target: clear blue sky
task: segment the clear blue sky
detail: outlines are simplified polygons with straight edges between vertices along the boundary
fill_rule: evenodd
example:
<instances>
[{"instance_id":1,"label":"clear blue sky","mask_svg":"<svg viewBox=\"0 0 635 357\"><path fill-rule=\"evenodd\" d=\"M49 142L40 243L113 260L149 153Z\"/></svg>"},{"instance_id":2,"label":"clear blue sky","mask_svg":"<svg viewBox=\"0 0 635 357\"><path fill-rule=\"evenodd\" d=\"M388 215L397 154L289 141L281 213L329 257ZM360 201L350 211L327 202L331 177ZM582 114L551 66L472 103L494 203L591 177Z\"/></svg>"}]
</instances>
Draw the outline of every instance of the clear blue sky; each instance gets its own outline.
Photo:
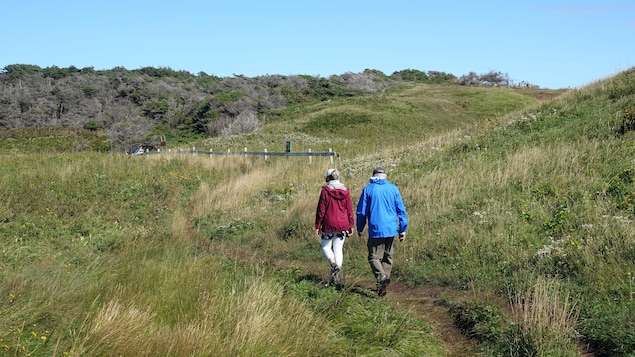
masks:
<instances>
[{"instance_id":1,"label":"clear blue sky","mask_svg":"<svg viewBox=\"0 0 635 357\"><path fill-rule=\"evenodd\" d=\"M315 1L293 0L242 0L120 1L33 0L29 1L7 1L2 4L0 69L10 64L107 69L121 66L130 69L152 66L225 77L240 73L249 77L272 74L290 75L303 74L327 77L331 75L375 69L389 75L396 71L407 69L442 71L459 76L473 71L479 74L495 71L506 73L516 82L525 81L546 88L580 87L635 66L635 2L631 0L464 0L427 1L423 0L327 0Z\"/></svg>"}]
</instances>

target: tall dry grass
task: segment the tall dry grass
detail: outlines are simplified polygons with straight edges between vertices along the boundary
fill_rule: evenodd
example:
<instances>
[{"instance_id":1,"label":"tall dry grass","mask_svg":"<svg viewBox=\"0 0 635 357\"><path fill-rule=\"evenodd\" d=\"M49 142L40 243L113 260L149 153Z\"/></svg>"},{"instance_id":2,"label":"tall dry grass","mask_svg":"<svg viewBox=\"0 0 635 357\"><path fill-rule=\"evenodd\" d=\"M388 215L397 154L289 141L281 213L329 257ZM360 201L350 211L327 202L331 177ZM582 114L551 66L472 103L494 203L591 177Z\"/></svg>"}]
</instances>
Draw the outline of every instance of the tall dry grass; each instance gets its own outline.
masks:
<instances>
[{"instance_id":1,"label":"tall dry grass","mask_svg":"<svg viewBox=\"0 0 635 357\"><path fill-rule=\"evenodd\" d=\"M572 351L576 351L576 344L579 336L576 330L578 315L578 311L576 299L572 297L567 287L556 279L539 277L528 289L526 293L516 297L512 306L513 319L517 324L524 343L531 345L531 349L535 349L535 356L548 356L559 355L567 348ZM571 356L578 355L571 352Z\"/></svg>"},{"instance_id":2,"label":"tall dry grass","mask_svg":"<svg viewBox=\"0 0 635 357\"><path fill-rule=\"evenodd\" d=\"M333 339L322 332L328 323L312 315L299 303L283 296L281 287L266 281L260 276L251 276L237 282L224 277L213 279L216 289L211 285L201 290L194 306L182 306L179 311L158 311L167 308L175 308L179 306L157 306L155 302L142 297L138 302L127 293L120 297L105 302L86 318L80 338L72 349L74 354L96 356L185 356L225 356L242 355L309 356L321 353L325 345L334 345ZM171 320L165 320L168 315Z\"/></svg>"},{"instance_id":3,"label":"tall dry grass","mask_svg":"<svg viewBox=\"0 0 635 357\"><path fill-rule=\"evenodd\" d=\"M310 356L325 351L333 353L344 343L323 332L332 330L328 323L291 297L283 296L283 287L258 269L258 265L243 267L213 251L203 239L192 233L192 214L211 214L220 210L243 217L260 211L257 204L262 190L285 190L288 185L295 192L313 191L310 180L321 181L327 162L312 166L291 164L289 159L266 163L255 160L221 160L197 157L134 158L110 155L35 158L39 165L28 171L31 162L4 162L0 180L6 184L1 190L6 199L0 211L3 217L2 262L0 321L4 350L16 355L165 356L259 355ZM291 199L284 205L294 206Z\"/></svg>"},{"instance_id":4,"label":"tall dry grass","mask_svg":"<svg viewBox=\"0 0 635 357\"><path fill-rule=\"evenodd\" d=\"M191 165L199 166L205 171L216 177L217 181L211 183L203 181L194 196L190 201L191 215L196 216L201 216L213 211L230 211L252 207L254 198L267 189L272 190L302 192L307 191L310 182L321 182L323 174L327 169L336 165L330 164L329 159L319 158L314 158L312 163L300 162L296 159L278 158L271 158L267 161L259 157L247 158L243 157L237 158L232 157L210 158L203 156L190 158L188 160Z\"/></svg>"}]
</instances>

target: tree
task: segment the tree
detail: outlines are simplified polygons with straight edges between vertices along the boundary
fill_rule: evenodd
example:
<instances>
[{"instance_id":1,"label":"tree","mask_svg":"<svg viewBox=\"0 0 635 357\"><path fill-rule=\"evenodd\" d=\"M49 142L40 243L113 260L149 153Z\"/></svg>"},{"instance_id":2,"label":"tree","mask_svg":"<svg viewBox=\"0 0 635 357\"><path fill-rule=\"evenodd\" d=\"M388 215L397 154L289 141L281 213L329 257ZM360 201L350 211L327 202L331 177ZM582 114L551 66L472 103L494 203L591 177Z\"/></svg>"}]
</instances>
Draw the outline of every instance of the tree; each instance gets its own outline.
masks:
<instances>
[{"instance_id":1,"label":"tree","mask_svg":"<svg viewBox=\"0 0 635 357\"><path fill-rule=\"evenodd\" d=\"M406 69L408 70L404 70L398 71L393 73L392 76L395 77L399 78L405 81L418 82L426 82L428 81L428 77L426 73L418 70L410 69Z\"/></svg>"},{"instance_id":2,"label":"tree","mask_svg":"<svg viewBox=\"0 0 635 357\"><path fill-rule=\"evenodd\" d=\"M487 73L480 76L480 82L485 85L490 86L508 86L510 83L509 75L498 71L491 71Z\"/></svg>"},{"instance_id":3,"label":"tree","mask_svg":"<svg viewBox=\"0 0 635 357\"><path fill-rule=\"evenodd\" d=\"M478 75L474 72L470 72L469 74L461 76L459 79L459 85L478 86L482 85L487 86L510 86L511 81L508 75L498 71L491 71L484 74Z\"/></svg>"},{"instance_id":4,"label":"tree","mask_svg":"<svg viewBox=\"0 0 635 357\"><path fill-rule=\"evenodd\" d=\"M458 78L452 74L438 71L428 71L427 73L429 80L430 83L444 83L455 82Z\"/></svg>"},{"instance_id":5,"label":"tree","mask_svg":"<svg viewBox=\"0 0 635 357\"><path fill-rule=\"evenodd\" d=\"M462 75L459 79L459 84L462 85L473 86L477 86L480 84L480 80L478 75L474 72L472 71L465 75Z\"/></svg>"},{"instance_id":6,"label":"tree","mask_svg":"<svg viewBox=\"0 0 635 357\"><path fill-rule=\"evenodd\" d=\"M145 139L148 135L153 125L148 119L141 117L136 117L134 118L125 118L124 120L116 122L110 130L110 135L109 135L112 148L115 149L122 150L129 153L134 151L138 147L143 144Z\"/></svg>"},{"instance_id":7,"label":"tree","mask_svg":"<svg viewBox=\"0 0 635 357\"><path fill-rule=\"evenodd\" d=\"M15 64L13 65L9 65L4 67L3 71L8 74L10 80L13 82L23 78L26 75L30 75L42 72L39 66L23 64Z\"/></svg>"}]
</instances>

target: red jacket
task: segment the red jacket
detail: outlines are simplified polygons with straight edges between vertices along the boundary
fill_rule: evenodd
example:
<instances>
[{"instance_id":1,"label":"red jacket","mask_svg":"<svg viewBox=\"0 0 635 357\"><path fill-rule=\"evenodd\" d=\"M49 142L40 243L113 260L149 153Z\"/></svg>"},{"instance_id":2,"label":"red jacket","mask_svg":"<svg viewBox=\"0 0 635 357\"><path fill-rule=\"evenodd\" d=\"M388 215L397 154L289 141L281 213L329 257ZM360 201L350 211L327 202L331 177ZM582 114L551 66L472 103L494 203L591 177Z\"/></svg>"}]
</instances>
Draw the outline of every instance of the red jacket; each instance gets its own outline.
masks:
<instances>
[{"instance_id":1,"label":"red jacket","mask_svg":"<svg viewBox=\"0 0 635 357\"><path fill-rule=\"evenodd\" d=\"M314 228L319 229L323 232L339 232L351 230L355 225L353 208L349 189L342 185L342 188L337 188L327 185L322 187L316 211L315 226Z\"/></svg>"}]
</instances>

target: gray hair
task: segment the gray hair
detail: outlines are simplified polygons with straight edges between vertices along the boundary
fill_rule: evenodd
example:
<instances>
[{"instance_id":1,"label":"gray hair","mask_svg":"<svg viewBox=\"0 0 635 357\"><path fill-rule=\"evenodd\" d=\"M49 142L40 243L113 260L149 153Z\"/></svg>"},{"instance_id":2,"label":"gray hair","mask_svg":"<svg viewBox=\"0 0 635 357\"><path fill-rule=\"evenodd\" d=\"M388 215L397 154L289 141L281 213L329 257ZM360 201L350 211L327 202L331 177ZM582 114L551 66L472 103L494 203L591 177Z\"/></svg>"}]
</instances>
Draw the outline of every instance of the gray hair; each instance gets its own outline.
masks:
<instances>
[{"instance_id":1,"label":"gray hair","mask_svg":"<svg viewBox=\"0 0 635 357\"><path fill-rule=\"evenodd\" d=\"M338 170L334 168L332 169L327 170L325 177L325 180L328 182L334 180L339 180L340 178L340 174Z\"/></svg>"}]
</instances>

